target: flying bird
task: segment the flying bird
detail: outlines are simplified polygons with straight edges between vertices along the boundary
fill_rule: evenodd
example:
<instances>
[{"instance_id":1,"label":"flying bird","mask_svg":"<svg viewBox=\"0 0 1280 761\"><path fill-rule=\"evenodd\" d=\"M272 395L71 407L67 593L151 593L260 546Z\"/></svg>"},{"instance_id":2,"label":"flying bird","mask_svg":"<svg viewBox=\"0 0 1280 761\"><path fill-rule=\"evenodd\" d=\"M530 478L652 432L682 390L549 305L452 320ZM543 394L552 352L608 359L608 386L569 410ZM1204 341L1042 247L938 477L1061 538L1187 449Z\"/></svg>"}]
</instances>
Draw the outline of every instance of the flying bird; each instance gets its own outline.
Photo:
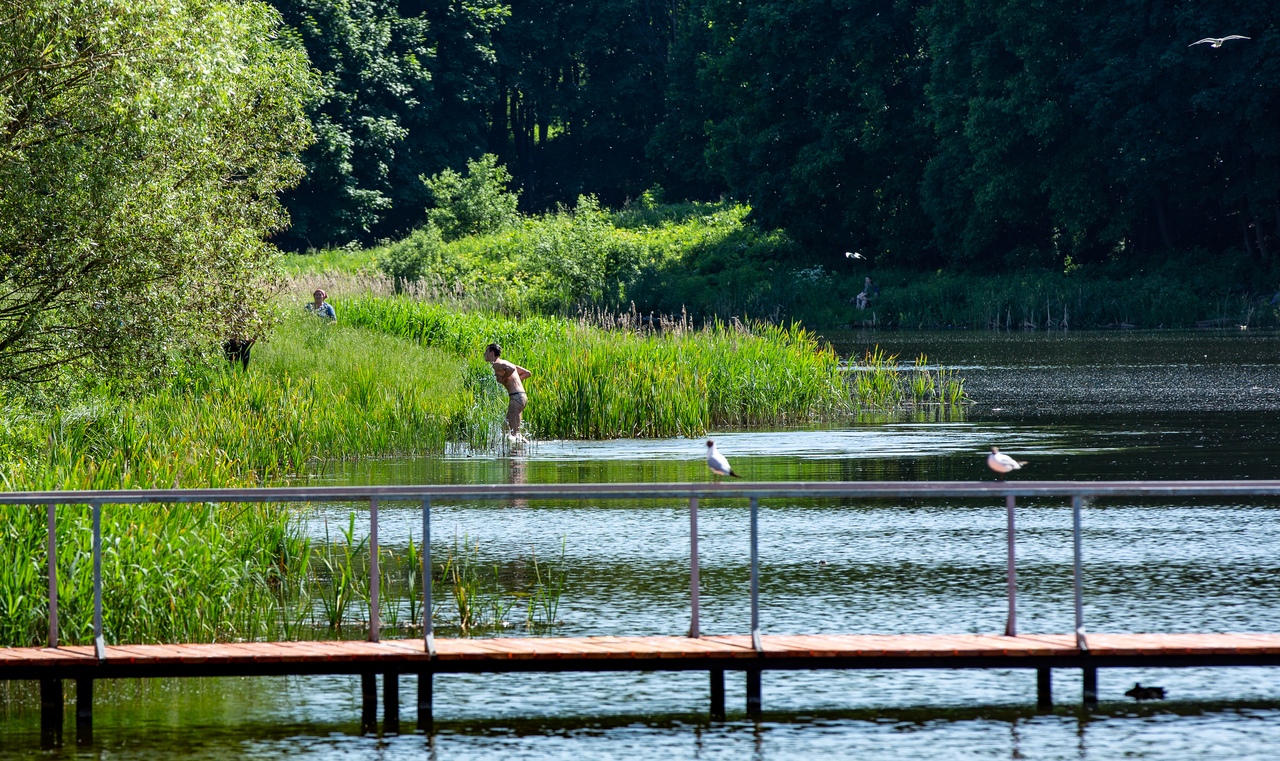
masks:
<instances>
[{"instance_id":1,"label":"flying bird","mask_svg":"<svg viewBox=\"0 0 1280 761\"><path fill-rule=\"evenodd\" d=\"M713 440L707 440L707 464L710 470L715 474L721 476L729 476L737 478L743 477L733 471L729 463L725 457L717 451L715 444Z\"/></svg>"},{"instance_id":2,"label":"flying bird","mask_svg":"<svg viewBox=\"0 0 1280 761\"><path fill-rule=\"evenodd\" d=\"M845 256L850 259L865 260L866 258L861 253L855 252L845 252Z\"/></svg>"},{"instance_id":3,"label":"flying bird","mask_svg":"<svg viewBox=\"0 0 1280 761\"><path fill-rule=\"evenodd\" d=\"M987 457L987 464L990 469L1002 475L1018 469L1028 464L1024 461L1018 461L1007 455L999 452L998 448L992 447L991 452Z\"/></svg>"},{"instance_id":4,"label":"flying bird","mask_svg":"<svg viewBox=\"0 0 1280 761\"><path fill-rule=\"evenodd\" d=\"M1239 35L1230 35L1222 38L1205 38L1192 43L1188 47L1205 43L1209 43L1212 48L1221 48L1225 42L1232 40L1247 40L1252 38Z\"/></svg>"}]
</instances>

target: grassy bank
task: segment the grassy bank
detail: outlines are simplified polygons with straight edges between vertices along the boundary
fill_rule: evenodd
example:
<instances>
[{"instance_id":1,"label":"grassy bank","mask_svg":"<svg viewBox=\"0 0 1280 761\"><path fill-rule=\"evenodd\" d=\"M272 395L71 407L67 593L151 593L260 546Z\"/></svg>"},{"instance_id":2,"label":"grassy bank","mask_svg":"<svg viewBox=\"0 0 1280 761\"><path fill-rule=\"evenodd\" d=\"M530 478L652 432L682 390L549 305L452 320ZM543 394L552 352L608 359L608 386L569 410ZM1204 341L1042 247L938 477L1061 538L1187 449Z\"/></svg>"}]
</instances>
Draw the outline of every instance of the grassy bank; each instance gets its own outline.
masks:
<instances>
[{"instance_id":1,"label":"grassy bank","mask_svg":"<svg viewBox=\"0 0 1280 761\"><path fill-rule=\"evenodd\" d=\"M63 403L37 407L12 397L3 409L6 436L0 440L0 482L6 490L248 486L299 479L333 459L438 452L454 441L487 447L498 440L506 399L481 354L489 341L502 342L509 358L534 370L526 421L541 437L693 436L714 428L795 424L876 407L941 400L950 386L927 371L901 372L884 359L857 369L852 387L835 353L802 328L717 322L695 329L689 321L668 321L655 331L635 314L516 318L405 298L365 296L338 298L339 325L296 314L256 346L247 372L222 361L193 365L147 391L99 384ZM180 506L113 506L104 511L104 590L108 641L202 641L351 635L367 617L368 554L351 528L316 547L305 536L301 513L274 505L184 505ZM459 629L497 626L522 601L528 626L553 624L564 567L490 570L464 542L436 570L443 590L451 590ZM0 506L0 645L37 644L47 624L43 510ZM59 507L59 580L64 641L86 642L91 624L89 509ZM387 622L394 626L414 621L418 594L415 549L385 554ZM908 384L927 380L933 390L911 391Z\"/></svg>"},{"instance_id":2,"label":"grassy bank","mask_svg":"<svg viewBox=\"0 0 1280 761\"><path fill-rule=\"evenodd\" d=\"M5 490L138 488L189 486L250 486L286 480L332 458L439 451L450 441L485 438L501 412L501 403L491 409L463 384L462 363L446 352L351 327L330 326L309 318L286 320L270 341L257 344L248 373L221 363L194 367L158 390L136 395L126 388L96 387L66 406L35 410L7 400L1 479ZM104 511L104 600L108 641L199 641L289 637L311 622L313 600L330 585L329 572L315 564L297 512L270 505L111 506ZM0 646L38 643L47 625L43 510L10 506L0 508ZM59 580L65 640L86 642L92 622L88 507L63 507L59 509Z\"/></svg>"},{"instance_id":3,"label":"grassy bank","mask_svg":"<svg viewBox=\"0 0 1280 761\"><path fill-rule=\"evenodd\" d=\"M890 269L865 260L845 259L839 244L826 251L804 250L782 232L764 230L749 220L749 207L730 203L661 205L642 202L621 211L606 212L587 199L574 209L525 219L498 232L446 241L430 230L419 230L402 240L365 250L337 250L290 257L287 266L300 279L382 275L423 297L460 301L470 308L512 314L574 314L582 308L674 314L684 311L699 324L714 318L748 317L782 323L796 320L812 328L874 325L905 328L1028 329L1093 329L1113 327L1192 328L1212 322L1268 327L1280 324L1280 313L1269 301L1280 287L1280 271L1240 253L1181 252L1146 261L1128 259L1055 269L1018 265L999 272L919 271ZM868 274L881 288L869 311L857 310L852 302Z\"/></svg>"},{"instance_id":4,"label":"grassy bank","mask_svg":"<svg viewBox=\"0 0 1280 761\"><path fill-rule=\"evenodd\" d=\"M105 386L94 389L69 406L35 412L7 406L7 464L0 477L6 490L116 488L237 485L273 481L303 473L314 462L348 457L442 451L448 442L487 437L489 424L500 414L464 382L461 361L447 352L352 327L327 325L309 318L287 320L268 340L255 346L249 372L233 370L224 362L192 368L159 390L134 396L130 389Z\"/></svg>"}]
</instances>

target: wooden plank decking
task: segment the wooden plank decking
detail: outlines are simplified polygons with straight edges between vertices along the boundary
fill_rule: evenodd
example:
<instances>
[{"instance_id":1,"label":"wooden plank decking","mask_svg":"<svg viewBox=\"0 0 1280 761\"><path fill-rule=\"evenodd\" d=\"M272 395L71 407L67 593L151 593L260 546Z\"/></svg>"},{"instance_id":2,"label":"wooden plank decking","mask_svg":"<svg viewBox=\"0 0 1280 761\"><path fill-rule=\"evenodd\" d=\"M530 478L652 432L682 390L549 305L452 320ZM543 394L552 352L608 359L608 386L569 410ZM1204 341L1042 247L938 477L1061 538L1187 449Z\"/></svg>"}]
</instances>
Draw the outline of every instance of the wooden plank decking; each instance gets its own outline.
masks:
<instances>
[{"instance_id":1,"label":"wooden plank decking","mask_svg":"<svg viewBox=\"0 0 1280 761\"><path fill-rule=\"evenodd\" d=\"M109 646L101 663L90 646L66 646L58 648L0 648L0 679L131 678L174 676L239 676L324 673L417 672L608 671L907 668L1043 668L1062 667L1280 665L1280 634L1098 634L1088 635L1089 653L1081 654L1072 635L1028 635L1016 637L962 634L920 635L763 635L763 653L755 652L749 636L541 638L436 639L437 658L428 658L421 640L343 641Z\"/></svg>"}]
</instances>

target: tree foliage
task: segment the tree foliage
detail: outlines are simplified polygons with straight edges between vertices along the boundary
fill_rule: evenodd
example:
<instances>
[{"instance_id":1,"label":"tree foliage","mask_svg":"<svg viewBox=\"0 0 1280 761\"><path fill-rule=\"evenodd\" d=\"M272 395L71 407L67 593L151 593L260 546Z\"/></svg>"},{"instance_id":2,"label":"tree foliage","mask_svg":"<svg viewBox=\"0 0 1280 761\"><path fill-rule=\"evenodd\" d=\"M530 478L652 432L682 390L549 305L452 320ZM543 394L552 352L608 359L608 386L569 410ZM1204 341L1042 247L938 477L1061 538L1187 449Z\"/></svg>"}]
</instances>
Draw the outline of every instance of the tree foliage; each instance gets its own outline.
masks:
<instances>
[{"instance_id":1,"label":"tree foliage","mask_svg":"<svg viewBox=\"0 0 1280 761\"><path fill-rule=\"evenodd\" d=\"M51 378L63 367L89 367L102 374L146 372L164 364L178 349L233 333L254 335L270 285L274 250L262 237L287 223L276 194L301 176L296 154L311 138L302 103L313 84L302 50L282 35L279 15L255 0L2 0L0 30L0 378L27 382Z\"/></svg>"},{"instance_id":2,"label":"tree foliage","mask_svg":"<svg viewBox=\"0 0 1280 761\"><path fill-rule=\"evenodd\" d=\"M446 241L470 235L481 235L496 231L519 220L518 206L519 194L507 190L512 178L506 167L497 163L497 156L486 154L479 159L467 162L467 172L465 176L451 169L447 169L431 177L422 178L434 201L434 207L428 210L428 223L439 230Z\"/></svg>"},{"instance_id":3,"label":"tree foliage","mask_svg":"<svg viewBox=\"0 0 1280 761\"><path fill-rule=\"evenodd\" d=\"M418 177L461 165L484 149L486 104L492 99L494 56L489 37L506 10L495 0L271 0L300 34L314 66L321 74L324 89L308 108L318 140L303 156L308 176L286 199L294 223L280 243L291 248L324 247L396 234L420 222L429 197Z\"/></svg>"},{"instance_id":4,"label":"tree foliage","mask_svg":"<svg viewBox=\"0 0 1280 761\"><path fill-rule=\"evenodd\" d=\"M756 222L786 228L805 256L837 260L854 248L883 264L994 269L1010 264L1056 267L1179 250L1238 248L1269 267L1280 244L1280 5L1262 0L1193 4L1143 0L1047 5L1039 0L672 0L510 0L504 5L378 0L277 0L300 29L331 90L313 115L322 138L309 157L313 177L289 202L299 223L296 233L319 245L405 232L424 220L425 188L412 180L491 152L509 167L524 211L544 211L592 194L607 206L623 205L656 183L683 199L732 198L750 205ZM1230 31L1251 37L1217 49L1188 43ZM314 238L310 220L341 231Z\"/></svg>"}]
</instances>

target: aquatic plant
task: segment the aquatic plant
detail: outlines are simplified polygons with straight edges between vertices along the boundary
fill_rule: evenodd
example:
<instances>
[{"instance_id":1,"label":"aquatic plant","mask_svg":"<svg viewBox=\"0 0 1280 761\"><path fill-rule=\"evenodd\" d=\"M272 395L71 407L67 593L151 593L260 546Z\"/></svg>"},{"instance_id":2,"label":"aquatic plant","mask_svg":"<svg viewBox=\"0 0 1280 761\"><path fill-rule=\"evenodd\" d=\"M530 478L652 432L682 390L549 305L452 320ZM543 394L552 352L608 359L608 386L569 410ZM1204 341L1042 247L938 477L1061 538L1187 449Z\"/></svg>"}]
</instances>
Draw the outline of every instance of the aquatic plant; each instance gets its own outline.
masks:
<instances>
[{"instance_id":1,"label":"aquatic plant","mask_svg":"<svg viewBox=\"0 0 1280 761\"><path fill-rule=\"evenodd\" d=\"M204 641L276 638L296 633L308 617L306 587L310 571L310 547L294 514L271 505L188 504L180 505L108 505L103 508L103 627L109 642ZM45 640L48 622L45 510L25 506L0 506L0 645L34 645ZM60 506L57 510L59 628L61 641L83 644L92 640L93 610L90 511L87 506Z\"/></svg>"},{"instance_id":2,"label":"aquatic plant","mask_svg":"<svg viewBox=\"0 0 1280 761\"><path fill-rule=\"evenodd\" d=\"M531 547L531 556L534 573L534 585L528 594L526 617L526 625L532 629L544 629L558 625L558 612L568 575L565 559L566 547L566 539L562 538L561 554L557 563L538 563L535 547Z\"/></svg>"},{"instance_id":3,"label":"aquatic plant","mask_svg":"<svg viewBox=\"0 0 1280 761\"><path fill-rule=\"evenodd\" d=\"M506 618L514 603L503 591L498 565L489 565L481 561L478 539L473 544L465 534L459 546L457 536L443 566L442 577L448 585L457 615L456 624L465 634L479 628L501 628L507 623Z\"/></svg>"},{"instance_id":4,"label":"aquatic plant","mask_svg":"<svg viewBox=\"0 0 1280 761\"><path fill-rule=\"evenodd\" d=\"M469 359L469 377L485 378L487 367L480 358L484 345L495 340L504 347L504 356L533 370L525 421L538 436L561 438L698 435L712 428L787 424L820 419L849 408L835 352L802 327L715 322L696 330L687 318L661 321L657 331L634 314L627 318L606 313L583 313L578 319L537 317L518 320L494 314L454 311L444 305L401 298L359 297L341 300L338 308L350 323L463 355Z\"/></svg>"},{"instance_id":5,"label":"aquatic plant","mask_svg":"<svg viewBox=\"0 0 1280 761\"><path fill-rule=\"evenodd\" d=\"M899 365L897 355L890 355L878 346L866 352L862 359L848 364L848 383L853 403L861 410L887 411L906 404L915 408L936 405L957 409L969 400L964 392L964 381L955 371L944 368L930 369L927 356L922 354L917 357L910 369L905 370Z\"/></svg>"}]
</instances>

